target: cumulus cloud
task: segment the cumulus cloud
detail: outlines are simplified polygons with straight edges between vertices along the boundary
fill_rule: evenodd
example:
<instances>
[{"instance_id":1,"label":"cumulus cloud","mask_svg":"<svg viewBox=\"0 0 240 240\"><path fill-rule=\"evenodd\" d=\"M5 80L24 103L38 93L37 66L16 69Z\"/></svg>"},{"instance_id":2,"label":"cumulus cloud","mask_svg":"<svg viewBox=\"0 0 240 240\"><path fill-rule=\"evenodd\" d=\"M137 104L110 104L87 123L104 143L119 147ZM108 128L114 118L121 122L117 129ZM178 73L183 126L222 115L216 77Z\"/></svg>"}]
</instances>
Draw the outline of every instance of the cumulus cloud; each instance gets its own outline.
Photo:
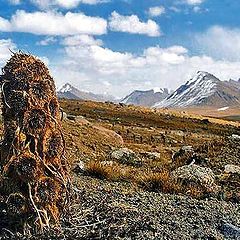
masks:
<instances>
[{"instance_id":1,"label":"cumulus cloud","mask_svg":"<svg viewBox=\"0 0 240 240\"><path fill-rule=\"evenodd\" d=\"M0 39L0 67L2 67L9 58L11 55L10 49L12 51L16 51L16 46L12 41L11 39Z\"/></svg>"},{"instance_id":2,"label":"cumulus cloud","mask_svg":"<svg viewBox=\"0 0 240 240\"><path fill-rule=\"evenodd\" d=\"M148 14L152 17L157 17L165 13L166 11L164 7L162 6L158 6L154 7L150 7L148 11Z\"/></svg>"},{"instance_id":3,"label":"cumulus cloud","mask_svg":"<svg viewBox=\"0 0 240 240\"><path fill-rule=\"evenodd\" d=\"M207 31L202 33L196 34L195 38L197 46L202 52L211 56L218 59L224 59L230 61L236 61L240 60L240 29L237 28L233 29L225 27L219 26L214 26L210 28Z\"/></svg>"},{"instance_id":4,"label":"cumulus cloud","mask_svg":"<svg viewBox=\"0 0 240 240\"><path fill-rule=\"evenodd\" d=\"M32 3L37 6L41 9L48 9L53 7L57 7L69 9L77 7L80 3L93 5L101 3L108 2L108 0L31 0ZM14 0L16 1L18 0Z\"/></svg>"},{"instance_id":5,"label":"cumulus cloud","mask_svg":"<svg viewBox=\"0 0 240 240\"><path fill-rule=\"evenodd\" d=\"M148 20L147 22L141 22L137 15L125 16L121 15L115 11L114 12L113 11L109 20L109 27L112 31L125 32L135 34L142 34L147 35L153 37L160 36L161 34L160 28L156 22L152 20Z\"/></svg>"},{"instance_id":6,"label":"cumulus cloud","mask_svg":"<svg viewBox=\"0 0 240 240\"><path fill-rule=\"evenodd\" d=\"M5 19L0 17L0 31L18 32L22 32L31 33L39 35L66 35L85 34L89 34L98 35L105 34L107 30L107 23L104 19L97 17L93 17L87 16L82 13L76 13L68 12L64 15L60 13L54 12L37 12L29 13L22 10L18 10L11 18L10 20Z\"/></svg>"},{"instance_id":7,"label":"cumulus cloud","mask_svg":"<svg viewBox=\"0 0 240 240\"><path fill-rule=\"evenodd\" d=\"M9 21L5 19L0 16L0 31L10 31L11 27L11 25Z\"/></svg>"},{"instance_id":8,"label":"cumulus cloud","mask_svg":"<svg viewBox=\"0 0 240 240\"><path fill-rule=\"evenodd\" d=\"M76 36L71 36L64 38L62 42L60 42L64 45L71 46L83 45L81 46L88 45L95 45L99 46L103 45L103 44L102 40L98 39L94 39L92 36L86 35L74 35Z\"/></svg>"},{"instance_id":9,"label":"cumulus cloud","mask_svg":"<svg viewBox=\"0 0 240 240\"><path fill-rule=\"evenodd\" d=\"M70 82L79 88L98 93L105 93L107 91L115 96L122 97L137 89L147 90L156 87L167 87L171 89L175 89L188 80L199 70L208 71L223 80L231 78L239 78L240 74L239 61L230 61L216 60L206 55L196 56L191 56L186 48L182 46L173 46L166 48L162 48L159 46L150 47L143 50L141 54L136 55L128 52L118 52L94 43L85 44L80 41L78 44L67 44L64 48L65 55L63 63L52 68L52 70L59 86L67 82Z\"/></svg>"}]
</instances>

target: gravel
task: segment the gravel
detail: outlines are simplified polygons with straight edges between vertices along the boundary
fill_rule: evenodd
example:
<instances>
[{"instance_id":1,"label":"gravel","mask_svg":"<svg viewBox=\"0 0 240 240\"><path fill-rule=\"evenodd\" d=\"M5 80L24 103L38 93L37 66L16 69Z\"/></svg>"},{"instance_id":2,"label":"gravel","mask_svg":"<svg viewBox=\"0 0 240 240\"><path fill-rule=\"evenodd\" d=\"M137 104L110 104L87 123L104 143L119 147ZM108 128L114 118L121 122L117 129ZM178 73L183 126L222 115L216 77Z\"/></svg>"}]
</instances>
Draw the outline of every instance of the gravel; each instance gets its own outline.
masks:
<instances>
[{"instance_id":1,"label":"gravel","mask_svg":"<svg viewBox=\"0 0 240 240\"><path fill-rule=\"evenodd\" d=\"M133 239L230 239L235 239L236 235L232 234L225 234L223 226L234 226L236 231L240 225L240 205L229 202L219 201L215 199L196 200L185 196L146 192L133 187L127 183L112 183L83 176L78 179L79 184L76 193L78 198L73 205L69 214L62 224L62 233L49 231L40 236L32 236L31 239ZM5 230L4 233L5 237L0 237L0 239L19 239ZM21 235L21 239L28 239Z\"/></svg>"}]
</instances>

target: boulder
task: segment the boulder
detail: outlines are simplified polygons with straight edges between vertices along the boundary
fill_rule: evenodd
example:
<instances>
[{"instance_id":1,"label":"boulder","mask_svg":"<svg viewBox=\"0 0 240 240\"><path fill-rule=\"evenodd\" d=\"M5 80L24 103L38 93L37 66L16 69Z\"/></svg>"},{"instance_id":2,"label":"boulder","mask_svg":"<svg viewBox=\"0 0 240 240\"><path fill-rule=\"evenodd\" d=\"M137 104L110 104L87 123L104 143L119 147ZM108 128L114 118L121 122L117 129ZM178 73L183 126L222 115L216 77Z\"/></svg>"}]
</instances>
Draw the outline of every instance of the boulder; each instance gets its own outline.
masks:
<instances>
[{"instance_id":1,"label":"boulder","mask_svg":"<svg viewBox=\"0 0 240 240\"><path fill-rule=\"evenodd\" d=\"M191 165L186 165L178 168L171 173L172 176L174 180L178 181L182 181L185 183L194 183L201 186L210 191L211 191L216 188L215 180L215 176L213 172L210 168L202 167L199 166L195 164L189 164Z\"/></svg>"},{"instance_id":2,"label":"boulder","mask_svg":"<svg viewBox=\"0 0 240 240\"><path fill-rule=\"evenodd\" d=\"M134 151L131 150L127 148L119 148L121 149L117 149L113 151L112 151L110 155L111 159L118 161L119 163L129 165L138 167L142 165L142 161L141 160Z\"/></svg>"}]
</instances>

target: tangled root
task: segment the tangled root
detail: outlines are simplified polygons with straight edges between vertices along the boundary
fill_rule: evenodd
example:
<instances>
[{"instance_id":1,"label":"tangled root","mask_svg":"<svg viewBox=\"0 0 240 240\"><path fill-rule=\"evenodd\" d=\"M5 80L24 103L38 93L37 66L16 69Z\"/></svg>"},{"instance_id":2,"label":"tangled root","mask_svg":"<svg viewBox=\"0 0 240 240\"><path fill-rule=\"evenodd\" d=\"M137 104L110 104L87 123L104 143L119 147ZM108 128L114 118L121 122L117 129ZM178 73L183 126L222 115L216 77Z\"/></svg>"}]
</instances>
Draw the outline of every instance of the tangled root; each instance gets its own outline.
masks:
<instances>
[{"instance_id":1,"label":"tangled root","mask_svg":"<svg viewBox=\"0 0 240 240\"><path fill-rule=\"evenodd\" d=\"M26 213L27 211L27 205L26 198L20 193L12 193L14 194L10 194L6 201L7 205L7 210L10 215L15 216L15 215L20 216Z\"/></svg>"},{"instance_id":2,"label":"tangled root","mask_svg":"<svg viewBox=\"0 0 240 240\"><path fill-rule=\"evenodd\" d=\"M1 78L3 110L4 128L4 139L2 145L0 167L1 172L0 179L0 191L4 194L8 212L10 216L21 216L21 221L28 225L33 226L33 229L43 230L43 228L58 224L61 217L65 212L69 203L69 198L71 183L66 162L63 155L65 146L61 128L59 105L56 95L55 84L46 67L41 61L30 55L23 53L15 53L7 63L3 70L3 74Z\"/></svg>"}]
</instances>

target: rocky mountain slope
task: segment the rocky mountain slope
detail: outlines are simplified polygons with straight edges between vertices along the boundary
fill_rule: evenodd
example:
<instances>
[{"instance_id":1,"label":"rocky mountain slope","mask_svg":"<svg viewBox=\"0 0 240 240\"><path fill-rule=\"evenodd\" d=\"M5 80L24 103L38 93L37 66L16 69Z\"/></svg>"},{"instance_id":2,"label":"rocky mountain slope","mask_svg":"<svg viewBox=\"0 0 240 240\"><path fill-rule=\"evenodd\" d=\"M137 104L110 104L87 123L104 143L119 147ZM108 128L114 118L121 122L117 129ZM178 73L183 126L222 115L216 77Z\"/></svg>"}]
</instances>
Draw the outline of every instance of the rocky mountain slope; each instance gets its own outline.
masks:
<instances>
[{"instance_id":1,"label":"rocky mountain slope","mask_svg":"<svg viewBox=\"0 0 240 240\"><path fill-rule=\"evenodd\" d=\"M165 107L176 108L196 106L208 106L223 107L236 105L240 103L240 84L236 81L221 81L213 75L207 72L199 71L193 78L181 86L174 92L170 96L156 104L153 106L158 108ZM239 88L235 87L239 85Z\"/></svg>"},{"instance_id":2,"label":"rocky mountain slope","mask_svg":"<svg viewBox=\"0 0 240 240\"><path fill-rule=\"evenodd\" d=\"M67 83L59 89L57 93L58 97L61 98L69 99L82 100L90 100L99 102L110 101L114 101L114 97L106 94L107 95L99 94L95 94L91 92L81 91L70 84L68 83Z\"/></svg>"},{"instance_id":3,"label":"rocky mountain slope","mask_svg":"<svg viewBox=\"0 0 240 240\"><path fill-rule=\"evenodd\" d=\"M169 93L168 89L164 88L164 89L159 88L161 89L154 89L146 91L143 91L137 90L133 92L124 98L121 102L127 104L131 104L141 106L151 106L160 101L161 101L166 98L169 94Z\"/></svg>"}]
</instances>

